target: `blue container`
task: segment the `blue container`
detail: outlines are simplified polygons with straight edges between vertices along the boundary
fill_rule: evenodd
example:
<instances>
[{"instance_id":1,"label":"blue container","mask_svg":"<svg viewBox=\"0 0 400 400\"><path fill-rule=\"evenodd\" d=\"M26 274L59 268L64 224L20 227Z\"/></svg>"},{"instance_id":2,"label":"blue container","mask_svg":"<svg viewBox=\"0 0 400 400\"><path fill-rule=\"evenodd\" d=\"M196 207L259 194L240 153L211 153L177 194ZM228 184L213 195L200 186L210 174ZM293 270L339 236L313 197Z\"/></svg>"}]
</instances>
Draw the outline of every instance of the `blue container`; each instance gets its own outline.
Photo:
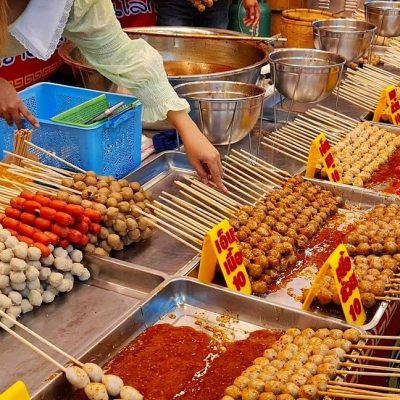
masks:
<instances>
[{"instance_id":1,"label":"blue container","mask_svg":"<svg viewBox=\"0 0 400 400\"><path fill-rule=\"evenodd\" d=\"M98 96L104 92L48 83L39 83L19 92L20 97L27 107L39 120L41 127L33 131L32 139L33 143L84 169L94 171L100 175L111 175L119 178L124 176L141 164L141 135L142 131L141 118L142 105L109 119L102 123L93 127L83 128L64 125L49 120L59 114ZM4 120L0 120L0 159L3 155L3 150L12 151L15 127L9 127ZM136 100L134 97L130 96L105 93L109 103L113 105L122 101L127 105ZM52 158L40 153L36 153L43 163L58 167L66 167Z\"/></svg>"}]
</instances>

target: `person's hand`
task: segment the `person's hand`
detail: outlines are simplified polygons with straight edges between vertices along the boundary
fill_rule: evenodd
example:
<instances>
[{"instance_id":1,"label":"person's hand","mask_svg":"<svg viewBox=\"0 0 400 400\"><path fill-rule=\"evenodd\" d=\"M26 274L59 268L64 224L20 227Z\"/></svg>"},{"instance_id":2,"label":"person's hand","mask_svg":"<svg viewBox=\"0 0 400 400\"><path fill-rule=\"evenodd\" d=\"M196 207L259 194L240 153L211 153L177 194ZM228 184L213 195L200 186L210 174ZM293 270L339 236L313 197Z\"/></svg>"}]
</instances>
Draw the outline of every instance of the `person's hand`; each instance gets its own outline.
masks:
<instances>
[{"instance_id":1,"label":"person's hand","mask_svg":"<svg viewBox=\"0 0 400 400\"><path fill-rule=\"evenodd\" d=\"M260 14L258 1L256 0L243 0L243 7L244 7L246 11L246 15L243 19L244 24L249 27L256 27L259 21Z\"/></svg>"},{"instance_id":2,"label":"person's hand","mask_svg":"<svg viewBox=\"0 0 400 400\"><path fill-rule=\"evenodd\" d=\"M203 183L208 184L210 175L215 184L220 190L227 191L227 190L222 181L223 170L219 153L213 145L208 140L185 111L170 111L168 114L168 119L175 127L179 133L184 145L189 161L196 171Z\"/></svg>"},{"instance_id":3,"label":"person's hand","mask_svg":"<svg viewBox=\"0 0 400 400\"><path fill-rule=\"evenodd\" d=\"M0 78L0 117L5 119L7 123L11 126L15 123L18 129L23 129L22 116L26 118L36 129L40 127L39 123L35 117L33 116L22 102L13 86L7 81L4 79Z\"/></svg>"}]
</instances>

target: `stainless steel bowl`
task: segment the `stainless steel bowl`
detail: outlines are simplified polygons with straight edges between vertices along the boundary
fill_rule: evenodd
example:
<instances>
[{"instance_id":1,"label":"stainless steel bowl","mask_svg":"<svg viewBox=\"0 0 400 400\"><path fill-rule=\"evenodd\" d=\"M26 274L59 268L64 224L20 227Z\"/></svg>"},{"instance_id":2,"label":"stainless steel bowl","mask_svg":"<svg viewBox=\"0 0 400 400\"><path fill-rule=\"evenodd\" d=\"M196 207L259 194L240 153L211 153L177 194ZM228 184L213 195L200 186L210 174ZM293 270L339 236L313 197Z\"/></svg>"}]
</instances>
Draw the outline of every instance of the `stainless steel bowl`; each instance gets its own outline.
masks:
<instances>
[{"instance_id":1,"label":"stainless steel bowl","mask_svg":"<svg viewBox=\"0 0 400 400\"><path fill-rule=\"evenodd\" d=\"M316 49L323 50L339 54L345 58L348 64L358 59L366 53L366 51L370 46L376 30L376 26L368 22L360 21L353 19L333 19L329 20L313 21L314 45Z\"/></svg>"},{"instance_id":2,"label":"stainless steel bowl","mask_svg":"<svg viewBox=\"0 0 400 400\"><path fill-rule=\"evenodd\" d=\"M334 90L339 82L344 65L346 61L344 57L336 54L324 51L311 49L283 49L272 52L269 57L272 68L271 67L272 78L277 90L285 97L296 102L307 103L319 102L329 96Z\"/></svg>"},{"instance_id":3,"label":"stainless steel bowl","mask_svg":"<svg viewBox=\"0 0 400 400\"><path fill-rule=\"evenodd\" d=\"M125 30L132 39L142 38L161 53L170 83L174 86L186 82L210 80L226 80L250 83L256 83L260 76L261 68L268 63L267 47L262 44L256 44L247 42L209 39L196 39L185 37L164 36L165 32L193 34L236 34L230 31L218 30L209 30L179 27L150 27L148 28L130 28ZM64 62L72 67L75 79L78 85L93 89L108 91L117 91L117 86L97 72L93 67L88 64L76 46L70 43L60 46L59 53ZM161 36L156 33L163 33Z\"/></svg>"},{"instance_id":4,"label":"stainless steel bowl","mask_svg":"<svg viewBox=\"0 0 400 400\"><path fill-rule=\"evenodd\" d=\"M377 29L377 35L385 37L395 37L400 35L400 1L367 1L364 6L365 8L365 12L366 20L372 24L376 25Z\"/></svg>"},{"instance_id":5,"label":"stainless steel bowl","mask_svg":"<svg viewBox=\"0 0 400 400\"><path fill-rule=\"evenodd\" d=\"M198 126L211 142L216 145L220 145L238 142L248 135L254 127L260 116L263 104L265 89L257 85L234 82L222 81L206 81L202 82L195 82L182 84L174 87L179 96L185 98L189 103L191 107L191 115Z\"/></svg>"}]
</instances>

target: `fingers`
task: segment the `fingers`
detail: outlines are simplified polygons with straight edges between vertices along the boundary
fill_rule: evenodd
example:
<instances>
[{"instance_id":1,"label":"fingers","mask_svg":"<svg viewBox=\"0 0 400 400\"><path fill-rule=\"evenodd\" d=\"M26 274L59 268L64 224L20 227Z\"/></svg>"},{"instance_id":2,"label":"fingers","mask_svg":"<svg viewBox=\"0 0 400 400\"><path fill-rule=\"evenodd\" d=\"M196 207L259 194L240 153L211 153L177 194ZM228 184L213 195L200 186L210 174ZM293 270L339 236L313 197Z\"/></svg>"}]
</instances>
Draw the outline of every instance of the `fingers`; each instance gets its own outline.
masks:
<instances>
[{"instance_id":1,"label":"fingers","mask_svg":"<svg viewBox=\"0 0 400 400\"><path fill-rule=\"evenodd\" d=\"M1 117L5 119L6 123L10 126L12 126L14 121L13 120L12 116L9 112L5 111L3 113L2 111Z\"/></svg>"},{"instance_id":2,"label":"fingers","mask_svg":"<svg viewBox=\"0 0 400 400\"><path fill-rule=\"evenodd\" d=\"M259 20L260 14L258 3L254 5L250 6L247 10L246 16L243 20L243 21L245 25L250 27L254 27L258 24Z\"/></svg>"},{"instance_id":3,"label":"fingers","mask_svg":"<svg viewBox=\"0 0 400 400\"><path fill-rule=\"evenodd\" d=\"M19 109L15 109L10 112L13 122L15 122L17 129L23 129L23 123Z\"/></svg>"},{"instance_id":4,"label":"fingers","mask_svg":"<svg viewBox=\"0 0 400 400\"><path fill-rule=\"evenodd\" d=\"M226 192L228 190L225 186L222 181L222 177L223 171L222 166L219 155L218 153L207 163L213 182L217 185L218 189L219 189Z\"/></svg>"},{"instance_id":5,"label":"fingers","mask_svg":"<svg viewBox=\"0 0 400 400\"><path fill-rule=\"evenodd\" d=\"M195 169L197 174L201 180L203 184L208 184L208 174L206 170L201 162L196 160L197 161L192 161L192 164Z\"/></svg>"},{"instance_id":6,"label":"fingers","mask_svg":"<svg viewBox=\"0 0 400 400\"><path fill-rule=\"evenodd\" d=\"M36 128L40 128L40 125L38 121L26 107L23 103L20 107L20 111L19 112L27 119L30 124ZM22 128L22 124L21 126L20 130ZM22 119L20 118L19 118L20 120Z\"/></svg>"}]
</instances>

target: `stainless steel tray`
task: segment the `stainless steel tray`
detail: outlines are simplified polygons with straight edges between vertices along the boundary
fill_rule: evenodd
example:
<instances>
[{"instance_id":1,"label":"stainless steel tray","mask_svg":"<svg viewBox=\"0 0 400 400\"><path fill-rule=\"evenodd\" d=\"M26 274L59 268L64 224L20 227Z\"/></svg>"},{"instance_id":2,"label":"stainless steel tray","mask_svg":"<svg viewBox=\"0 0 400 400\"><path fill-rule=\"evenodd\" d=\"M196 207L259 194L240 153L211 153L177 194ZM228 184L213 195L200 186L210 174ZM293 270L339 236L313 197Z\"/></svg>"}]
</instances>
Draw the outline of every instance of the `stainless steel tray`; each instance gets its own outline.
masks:
<instances>
[{"instance_id":1,"label":"stainless steel tray","mask_svg":"<svg viewBox=\"0 0 400 400\"><path fill-rule=\"evenodd\" d=\"M234 322L228 325L223 330L233 338L241 339L252 331L264 328L281 329L292 327L304 328L309 327L316 329L322 327L347 329L348 325L333 319L320 317L282 306L275 305L255 297L242 295L214 285L205 285L192 278L171 278L155 293L145 302L124 318L107 336L100 340L82 357L82 361L92 361L102 365L109 360L127 344L147 328L157 323L168 323L178 326L190 326L198 330L202 328L196 321L204 321L208 327L212 326L221 330L220 322L216 320L217 317L228 312L235 317ZM67 400L72 398L71 388L61 374L34 396L34 400ZM204 332L209 333L209 329Z\"/></svg>"},{"instance_id":2,"label":"stainless steel tray","mask_svg":"<svg viewBox=\"0 0 400 400\"><path fill-rule=\"evenodd\" d=\"M157 229L154 234L150 239L135 245L130 246L121 251L112 253L111 257L122 261L139 265L170 276L177 275L183 275L194 267L198 261L198 257L195 252L166 234ZM186 155L178 151L171 151L162 153L133 172L126 177L129 181L137 181L143 185L146 190L150 190L156 199L164 190L172 194L178 195L179 189L173 182L178 179L184 174L193 174L193 170L188 162Z\"/></svg>"},{"instance_id":3,"label":"stainless steel tray","mask_svg":"<svg viewBox=\"0 0 400 400\"><path fill-rule=\"evenodd\" d=\"M398 134L400 134L400 126L397 126L392 124L380 122L372 122L373 117L374 113L370 111L362 115L360 118L363 121L369 122L373 125L391 132Z\"/></svg>"},{"instance_id":4,"label":"stainless steel tray","mask_svg":"<svg viewBox=\"0 0 400 400\"><path fill-rule=\"evenodd\" d=\"M71 293L57 297L52 304L44 305L19 319L23 324L52 342L70 354L78 358L85 354L91 347L104 338L131 315L143 299L148 298L151 292L165 280L162 275L118 263L113 260L90 258L88 264L93 276L87 283L77 283ZM54 371L54 367L37 354L29 350L4 331L0 331L0 393L18 380L23 380L27 385L32 396L39 391ZM62 363L66 360L50 350L49 354ZM24 335L23 330L14 327L17 333ZM39 344L36 340L29 339L33 344Z\"/></svg>"}]
</instances>

